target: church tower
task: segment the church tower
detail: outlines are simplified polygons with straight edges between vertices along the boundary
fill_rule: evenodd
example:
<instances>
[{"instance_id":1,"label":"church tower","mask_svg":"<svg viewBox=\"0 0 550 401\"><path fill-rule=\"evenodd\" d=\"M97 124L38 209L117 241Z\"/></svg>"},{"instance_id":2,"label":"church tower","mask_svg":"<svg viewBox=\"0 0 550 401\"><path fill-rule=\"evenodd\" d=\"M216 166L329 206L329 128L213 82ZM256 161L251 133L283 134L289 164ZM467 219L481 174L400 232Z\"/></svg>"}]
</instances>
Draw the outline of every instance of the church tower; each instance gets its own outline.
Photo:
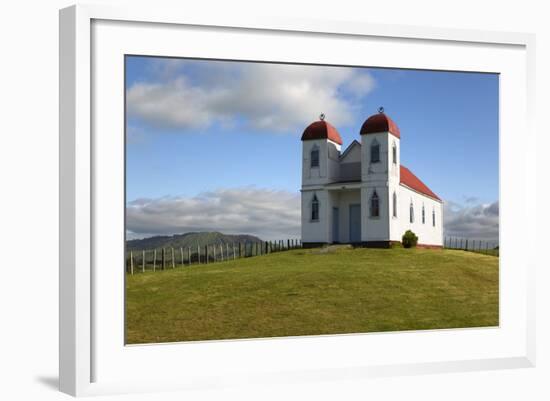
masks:
<instances>
[{"instance_id":1,"label":"church tower","mask_svg":"<svg viewBox=\"0 0 550 401\"><path fill-rule=\"evenodd\" d=\"M302 178L301 201L302 227L302 238L308 238L310 243L328 243L331 234L330 227L333 199L325 185L338 181L340 172L340 166L339 159L341 150L342 140L336 128L326 121L324 114L321 114L319 120L312 123L305 129L301 137L302 145Z\"/></svg>"},{"instance_id":2,"label":"church tower","mask_svg":"<svg viewBox=\"0 0 550 401\"><path fill-rule=\"evenodd\" d=\"M360 131L361 137L361 178L362 182L361 193L361 202L362 206L361 221L362 242L375 244L390 241L400 241L398 217L399 210L400 158L400 133L399 129L392 119L384 113L382 106L378 113L369 117L363 124Z\"/></svg>"}]
</instances>

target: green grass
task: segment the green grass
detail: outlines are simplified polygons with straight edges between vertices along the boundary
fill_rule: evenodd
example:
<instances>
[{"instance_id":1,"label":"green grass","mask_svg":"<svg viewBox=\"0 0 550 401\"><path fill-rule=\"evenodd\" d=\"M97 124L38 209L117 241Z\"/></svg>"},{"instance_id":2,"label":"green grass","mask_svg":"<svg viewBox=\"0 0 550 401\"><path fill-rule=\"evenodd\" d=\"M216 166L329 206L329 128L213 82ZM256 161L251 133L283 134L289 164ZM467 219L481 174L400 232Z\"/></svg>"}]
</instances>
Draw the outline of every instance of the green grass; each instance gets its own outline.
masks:
<instances>
[{"instance_id":1,"label":"green grass","mask_svg":"<svg viewBox=\"0 0 550 401\"><path fill-rule=\"evenodd\" d=\"M477 253L454 250L390 249L339 249L333 252L301 249L226 262L127 275L126 292L126 343L139 343L350 333L425 329L498 326L498 258Z\"/></svg>"}]
</instances>

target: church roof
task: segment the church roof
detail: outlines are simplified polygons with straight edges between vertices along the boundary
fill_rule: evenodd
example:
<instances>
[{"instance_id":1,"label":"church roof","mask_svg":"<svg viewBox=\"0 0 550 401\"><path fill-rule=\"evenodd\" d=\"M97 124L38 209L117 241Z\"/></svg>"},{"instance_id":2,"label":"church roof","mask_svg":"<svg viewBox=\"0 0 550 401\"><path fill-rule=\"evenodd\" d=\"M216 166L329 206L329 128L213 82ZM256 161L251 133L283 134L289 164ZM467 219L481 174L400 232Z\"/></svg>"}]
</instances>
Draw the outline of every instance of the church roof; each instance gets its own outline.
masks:
<instances>
[{"instance_id":1,"label":"church roof","mask_svg":"<svg viewBox=\"0 0 550 401\"><path fill-rule=\"evenodd\" d=\"M441 199L433 192L417 177L407 168L401 164L400 169L400 183L414 190L437 200L441 201Z\"/></svg>"},{"instance_id":2,"label":"church roof","mask_svg":"<svg viewBox=\"0 0 550 401\"><path fill-rule=\"evenodd\" d=\"M363 124L360 131L360 135L370 134L384 132L389 132L395 136L395 137L400 138L400 132L398 127L396 123L388 116L382 112L380 112L369 117Z\"/></svg>"},{"instance_id":3,"label":"church roof","mask_svg":"<svg viewBox=\"0 0 550 401\"><path fill-rule=\"evenodd\" d=\"M304 131L301 138L302 141L306 140L323 139L328 139L340 145L342 145L343 142L336 128L327 122L323 120L319 120L314 122L307 127Z\"/></svg>"}]
</instances>

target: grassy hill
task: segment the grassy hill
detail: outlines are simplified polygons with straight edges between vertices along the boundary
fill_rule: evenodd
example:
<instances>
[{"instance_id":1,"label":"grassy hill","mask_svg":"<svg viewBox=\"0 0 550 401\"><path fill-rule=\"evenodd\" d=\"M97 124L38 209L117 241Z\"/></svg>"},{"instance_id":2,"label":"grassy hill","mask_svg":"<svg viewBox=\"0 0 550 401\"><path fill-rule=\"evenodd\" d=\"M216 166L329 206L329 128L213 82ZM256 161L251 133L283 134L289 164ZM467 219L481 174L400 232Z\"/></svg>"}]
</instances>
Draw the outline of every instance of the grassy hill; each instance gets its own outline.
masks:
<instances>
[{"instance_id":1,"label":"grassy hill","mask_svg":"<svg viewBox=\"0 0 550 401\"><path fill-rule=\"evenodd\" d=\"M205 265L188 266L160 272L148 272L127 277L126 286L127 343L140 343L197 340L329 334L446 328L495 326L499 324L499 304L498 257L456 250L388 249L339 249L333 252L299 249L269 255Z\"/></svg>"},{"instance_id":2,"label":"grassy hill","mask_svg":"<svg viewBox=\"0 0 550 401\"><path fill-rule=\"evenodd\" d=\"M192 247L196 248L198 246L203 247L206 245L223 244L221 245L236 243L253 243L263 241L259 238L251 235L239 235L223 234L219 232L191 232L189 233L181 234L170 236L157 236L141 239L130 240L126 242L127 250L134 251L149 250L163 248L173 248L177 249L182 248Z\"/></svg>"}]
</instances>

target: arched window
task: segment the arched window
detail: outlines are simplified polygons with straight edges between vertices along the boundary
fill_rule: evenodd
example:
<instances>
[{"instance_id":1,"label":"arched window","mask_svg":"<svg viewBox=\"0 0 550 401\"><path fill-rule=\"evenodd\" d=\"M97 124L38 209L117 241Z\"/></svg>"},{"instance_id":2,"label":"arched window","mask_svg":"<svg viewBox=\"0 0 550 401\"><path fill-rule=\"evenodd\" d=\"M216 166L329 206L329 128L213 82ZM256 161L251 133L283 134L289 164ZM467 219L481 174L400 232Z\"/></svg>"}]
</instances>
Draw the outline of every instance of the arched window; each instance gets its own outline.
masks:
<instances>
[{"instance_id":1,"label":"arched window","mask_svg":"<svg viewBox=\"0 0 550 401\"><path fill-rule=\"evenodd\" d=\"M310 168L319 167L319 148L316 146L315 145L311 151L310 163L311 161Z\"/></svg>"},{"instance_id":2,"label":"arched window","mask_svg":"<svg viewBox=\"0 0 550 401\"><path fill-rule=\"evenodd\" d=\"M434 228L436 224L435 214L435 210L433 210L432 213L432 222Z\"/></svg>"},{"instance_id":3,"label":"arched window","mask_svg":"<svg viewBox=\"0 0 550 401\"><path fill-rule=\"evenodd\" d=\"M371 144L370 151L370 161L371 163L375 163L380 162L380 146L377 140L375 138L374 140Z\"/></svg>"},{"instance_id":4,"label":"arched window","mask_svg":"<svg viewBox=\"0 0 550 401\"><path fill-rule=\"evenodd\" d=\"M316 195L314 195L311 204L311 220L314 221L318 221L319 219L319 202Z\"/></svg>"},{"instance_id":5,"label":"arched window","mask_svg":"<svg viewBox=\"0 0 550 401\"><path fill-rule=\"evenodd\" d=\"M422 209L422 224L425 224L425 208L423 204Z\"/></svg>"},{"instance_id":6,"label":"arched window","mask_svg":"<svg viewBox=\"0 0 550 401\"><path fill-rule=\"evenodd\" d=\"M393 217L397 217L397 197L396 192L393 192Z\"/></svg>"},{"instance_id":7,"label":"arched window","mask_svg":"<svg viewBox=\"0 0 550 401\"><path fill-rule=\"evenodd\" d=\"M379 206L379 198L375 190L372 196L371 195L370 206L370 216L373 217L379 217L379 211L380 213Z\"/></svg>"},{"instance_id":8,"label":"arched window","mask_svg":"<svg viewBox=\"0 0 550 401\"><path fill-rule=\"evenodd\" d=\"M410 223L413 223L414 221L414 211L413 204L411 201L410 206Z\"/></svg>"},{"instance_id":9,"label":"arched window","mask_svg":"<svg viewBox=\"0 0 550 401\"><path fill-rule=\"evenodd\" d=\"M392 151L392 160L393 164L397 164L397 147L395 143L396 142L393 142Z\"/></svg>"}]
</instances>

